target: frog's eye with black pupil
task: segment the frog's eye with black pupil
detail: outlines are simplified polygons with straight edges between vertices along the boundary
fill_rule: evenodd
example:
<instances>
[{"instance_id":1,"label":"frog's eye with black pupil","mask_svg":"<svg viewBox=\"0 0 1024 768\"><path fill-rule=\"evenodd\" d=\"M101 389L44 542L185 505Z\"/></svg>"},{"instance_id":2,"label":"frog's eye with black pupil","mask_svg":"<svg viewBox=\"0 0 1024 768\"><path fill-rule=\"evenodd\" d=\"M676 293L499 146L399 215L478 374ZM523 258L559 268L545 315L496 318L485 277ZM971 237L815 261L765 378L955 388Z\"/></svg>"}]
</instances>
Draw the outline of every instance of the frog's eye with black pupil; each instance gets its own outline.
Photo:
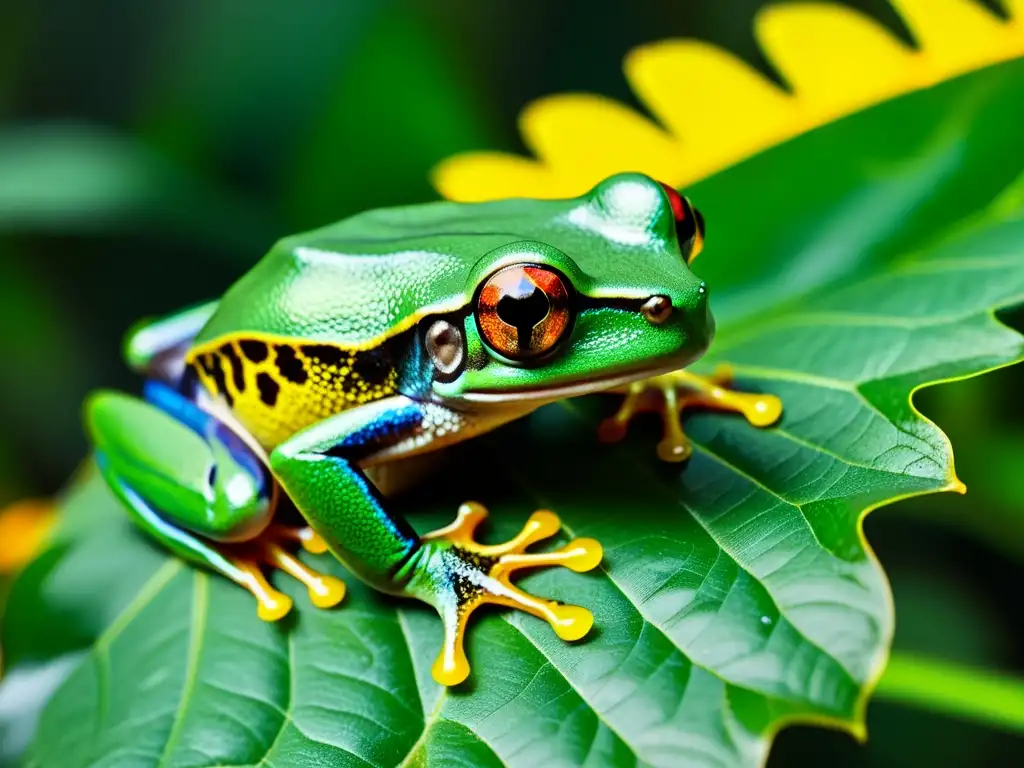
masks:
<instances>
[{"instance_id":1,"label":"frog's eye with black pupil","mask_svg":"<svg viewBox=\"0 0 1024 768\"><path fill-rule=\"evenodd\" d=\"M681 249L686 255L687 264L692 262L703 248L704 236L704 220L703 215L693 207L687 199L679 194L674 188L667 184L659 182L667 195L675 222L678 243Z\"/></svg>"},{"instance_id":2,"label":"frog's eye with black pupil","mask_svg":"<svg viewBox=\"0 0 1024 768\"><path fill-rule=\"evenodd\" d=\"M541 355L553 349L569 328L572 315L569 290L564 278L550 268L538 265L514 265L500 270L487 279L481 289L477 300L476 319L484 341L499 354L512 360L523 360Z\"/></svg>"}]
</instances>

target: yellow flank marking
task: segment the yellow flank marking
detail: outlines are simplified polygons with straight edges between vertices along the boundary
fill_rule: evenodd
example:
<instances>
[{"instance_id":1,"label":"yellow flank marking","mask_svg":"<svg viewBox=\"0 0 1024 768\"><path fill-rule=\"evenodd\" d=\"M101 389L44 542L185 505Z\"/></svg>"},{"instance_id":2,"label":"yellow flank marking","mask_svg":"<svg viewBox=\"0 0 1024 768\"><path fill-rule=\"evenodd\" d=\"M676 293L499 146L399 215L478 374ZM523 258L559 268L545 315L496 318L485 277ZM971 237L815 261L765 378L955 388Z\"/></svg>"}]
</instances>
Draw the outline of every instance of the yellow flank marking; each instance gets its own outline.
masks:
<instances>
[{"instance_id":1,"label":"yellow flank marking","mask_svg":"<svg viewBox=\"0 0 1024 768\"><path fill-rule=\"evenodd\" d=\"M30 499L17 502L0 511L0 574L15 572L30 561L40 549L56 520L56 514L53 502L48 499Z\"/></svg>"},{"instance_id":2,"label":"yellow flank marking","mask_svg":"<svg viewBox=\"0 0 1024 768\"><path fill-rule=\"evenodd\" d=\"M727 51L696 40L667 40L638 47L625 56L626 79L655 120L608 98L586 94L562 94L543 98L526 107L520 118L521 133L537 159L496 152L471 152L450 157L434 170L433 182L442 195L453 200L474 201L521 196L548 198L577 196L613 172L641 171L680 189L799 134L886 100L925 88L984 67L1024 56L1024 0L1007 0L1010 21L1002 21L974 0L890 0L919 45L911 49L865 14L832 3L798 3L767 6L757 17L754 31L765 52L793 91L788 93Z\"/></svg>"},{"instance_id":3,"label":"yellow flank marking","mask_svg":"<svg viewBox=\"0 0 1024 768\"><path fill-rule=\"evenodd\" d=\"M197 371L201 384L215 397L221 394L217 379L207 372L203 361L210 361L222 371L221 379L230 398L232 412L242 426L266 449L274 447L303 429L344 410L392 395L397 391L397 369L392 367L376 382L368 382L356 371L358 358L373 352L338 345L245 333L221 337L214 342L206 343L190 351L186 359ZM290 350L296 361L292 366L301 367L299 382L289 379L278 363L278 351L281 347ZM258 340L267 344L267 355L261 362L254 362L245 356L239 341ZM242 365L244 385L240 390L235 383L231 362L220 350L230 344ZM325 361L305 353L303 347L320 347L336 350L339 360ZM274 393L269 402L264 402L259 383L260 378L269 379Z\"/></svg>"}]
</instances>

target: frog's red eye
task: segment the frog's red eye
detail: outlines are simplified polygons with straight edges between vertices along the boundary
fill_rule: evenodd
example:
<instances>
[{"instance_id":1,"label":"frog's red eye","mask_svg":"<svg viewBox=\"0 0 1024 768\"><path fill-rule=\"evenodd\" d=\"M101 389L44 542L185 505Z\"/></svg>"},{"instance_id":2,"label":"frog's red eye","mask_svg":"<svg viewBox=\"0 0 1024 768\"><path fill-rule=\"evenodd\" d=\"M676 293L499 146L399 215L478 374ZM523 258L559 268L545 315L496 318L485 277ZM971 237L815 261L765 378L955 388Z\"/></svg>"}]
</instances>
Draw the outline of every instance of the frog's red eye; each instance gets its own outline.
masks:
<instances>
[{"instance_id":1,"label":"frog's red eye","mask_svg":"<svg viewBox=\"0 0 1024 768\"><path fill-rule=\"evenodd\" d=\"M676 229L678 243L687 263L692 262L703 248L704 236L704 220L702 215L690 204L689 200L679 194L674 188L667 184L659 182L664 190L673 213Z\"/></svg>"},{"instance_id":2,"label":"frog's red eye","mask_svg":"<svg viewBox=\"0 0 1024 768\"><path fill-rule=\"evenodd\" d=\"M572 314L569 283L558 273L549 267L531 264L508 266L491 275L481 288L477 299L476 318L480 332L487 345L502 356L515 360L523 360L539 356L553 349L565 335L571 324Z\"/></svg>"}]
</instances>

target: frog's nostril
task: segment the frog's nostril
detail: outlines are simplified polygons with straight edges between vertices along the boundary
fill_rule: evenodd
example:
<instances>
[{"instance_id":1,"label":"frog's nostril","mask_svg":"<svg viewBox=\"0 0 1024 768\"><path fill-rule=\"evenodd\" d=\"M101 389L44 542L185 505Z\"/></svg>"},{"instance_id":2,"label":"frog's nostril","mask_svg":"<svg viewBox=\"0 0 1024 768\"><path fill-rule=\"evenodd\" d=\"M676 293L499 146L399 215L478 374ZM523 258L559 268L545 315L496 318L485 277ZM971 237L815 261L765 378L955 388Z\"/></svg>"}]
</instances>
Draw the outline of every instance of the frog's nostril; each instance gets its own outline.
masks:
<instances>
[{"instance_id":1,"label":"frog's nostril","mask_svg":"<svg viewBox=\"0 0 1024 768\"><path fill-rule=\"evenodd\" d=\"M654 295L642 305L641 312L648 321L653 324L662 324L671 314L673 308L671 299L663 295Z\"/></svg>"},{"instance_id":2,"label":"frog's nostril","mask_svg":"<svg viewBox=\"0 0 1024 768\"><path fill-rule=\"evenodd\" d=\"M696 306L706 308L709 306L709 292L705 282L701 281L697 287Z\"/></svg>"}]
</instances>

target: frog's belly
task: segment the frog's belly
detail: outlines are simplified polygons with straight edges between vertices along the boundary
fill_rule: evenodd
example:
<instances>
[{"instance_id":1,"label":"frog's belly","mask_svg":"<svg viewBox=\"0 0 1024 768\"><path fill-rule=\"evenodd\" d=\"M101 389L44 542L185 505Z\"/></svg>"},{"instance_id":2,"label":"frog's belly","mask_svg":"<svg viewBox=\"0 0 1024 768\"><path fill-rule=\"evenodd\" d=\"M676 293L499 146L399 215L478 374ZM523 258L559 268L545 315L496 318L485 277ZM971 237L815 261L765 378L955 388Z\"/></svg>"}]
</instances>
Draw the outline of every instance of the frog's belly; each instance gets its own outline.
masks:
<instances>
[{"instance_id":1,"label":"frog's belly","mask_svg":"<svg viewBox=\"0 0 1024 768\"><path fill-rule=\"evenodd\" d=\"M372 455L360 463L367 476L382 493L389 496L414 488L424 479L435 474L449 455L442 449L491 430L523 414L519 412L508 411L487 413L452 411L436 404L423 404L424 420L421 426L404 439Z\"/></svg>"},{"instance_id":2,"label":"frog's belly","mask_svg":"<svg viewBox=\"0 0 1024 768\"><path fill-rule=\"evenodd\" d=\"M420 426L403 439L372 455L362 462L362 466L371 467L437 450L474 437L494 429L535 409L532 404L511 408L492 408L480 411L456 411L434 403L425 403L420 405L424 417Z\"/></svg>"}]
</instances>

